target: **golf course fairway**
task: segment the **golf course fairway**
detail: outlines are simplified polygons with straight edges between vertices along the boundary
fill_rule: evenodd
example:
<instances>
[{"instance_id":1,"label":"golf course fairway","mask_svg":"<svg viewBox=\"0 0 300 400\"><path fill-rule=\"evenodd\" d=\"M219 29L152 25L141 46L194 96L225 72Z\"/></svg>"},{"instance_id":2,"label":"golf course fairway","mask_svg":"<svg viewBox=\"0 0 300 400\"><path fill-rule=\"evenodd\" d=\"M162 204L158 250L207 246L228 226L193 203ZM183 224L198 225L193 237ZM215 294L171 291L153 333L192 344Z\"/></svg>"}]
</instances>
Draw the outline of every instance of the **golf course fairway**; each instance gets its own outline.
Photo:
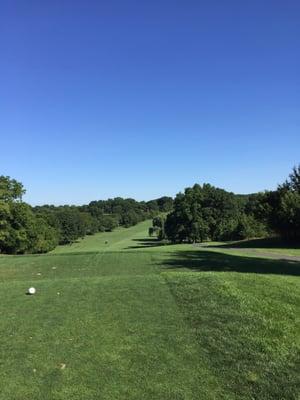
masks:
<instances>
[{"instance_id":1,"label":"golf course fairway","mask_svg":"<svg viewBox=\"0 0 300 400\"><path fill-rule=\"evenodd\" d=\"M284 249L282 259L229 252L190 245L162 245L154 239L147 237L150 221L145 221L133 227L89 236L71 245L61 246L46 255L0 256L0 400L7 400L208 400L223 399L296 400L300 398L299 376L300 366L300 261L284 260ZM29 296L25 293L30 286L36 288L36 295Z\"/></svg>"}]
</instances>

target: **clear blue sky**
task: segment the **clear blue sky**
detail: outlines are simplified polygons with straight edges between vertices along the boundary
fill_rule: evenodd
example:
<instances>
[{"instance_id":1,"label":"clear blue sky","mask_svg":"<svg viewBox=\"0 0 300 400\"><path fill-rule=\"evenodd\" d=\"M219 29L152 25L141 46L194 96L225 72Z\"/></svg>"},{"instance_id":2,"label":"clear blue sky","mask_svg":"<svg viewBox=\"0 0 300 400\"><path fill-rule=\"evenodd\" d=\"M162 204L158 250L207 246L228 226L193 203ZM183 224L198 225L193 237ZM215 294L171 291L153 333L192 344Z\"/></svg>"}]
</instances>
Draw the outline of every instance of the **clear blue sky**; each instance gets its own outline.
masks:
<instances>
[{"instance_id":1,"label":"clear blue sky","mask_svg":"<svg viewBox=\"0 0 300 400\"><path fill-rule=\"evenodd\" d=\"M300 0L233 1L149 0L70 1L58 0L2 0L0 15L0 146L0 174L9 175L23 182L27 190L26 200L32 204L53 203L67 203L80 204L117 195L145 200L163 195L172 195L196 182L208 182L231 191L245 193L274 188L287 177L293 165L300 162Z\"/></svg>"}]
</instances>

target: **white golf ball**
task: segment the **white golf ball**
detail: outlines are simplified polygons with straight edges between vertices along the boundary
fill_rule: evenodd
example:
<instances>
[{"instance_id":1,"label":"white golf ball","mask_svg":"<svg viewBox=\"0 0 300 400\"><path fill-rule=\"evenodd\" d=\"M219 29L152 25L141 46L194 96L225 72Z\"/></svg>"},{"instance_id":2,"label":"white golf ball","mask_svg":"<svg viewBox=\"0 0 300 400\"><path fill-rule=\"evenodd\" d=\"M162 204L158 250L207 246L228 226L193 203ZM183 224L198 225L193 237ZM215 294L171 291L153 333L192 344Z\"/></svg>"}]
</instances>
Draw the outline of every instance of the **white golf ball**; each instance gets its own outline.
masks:
<instances>
[{"instance_id":1,"label":"white golf ball","mask_svg":"<svg viewBox=\"0 0 300 400\"><path fill-rule=\"evenodd\" d=\"M30 287L28 290L28 292L31 296L32 295L36 293L36 289L34 287Z\"/></svg>"}]
</instances>

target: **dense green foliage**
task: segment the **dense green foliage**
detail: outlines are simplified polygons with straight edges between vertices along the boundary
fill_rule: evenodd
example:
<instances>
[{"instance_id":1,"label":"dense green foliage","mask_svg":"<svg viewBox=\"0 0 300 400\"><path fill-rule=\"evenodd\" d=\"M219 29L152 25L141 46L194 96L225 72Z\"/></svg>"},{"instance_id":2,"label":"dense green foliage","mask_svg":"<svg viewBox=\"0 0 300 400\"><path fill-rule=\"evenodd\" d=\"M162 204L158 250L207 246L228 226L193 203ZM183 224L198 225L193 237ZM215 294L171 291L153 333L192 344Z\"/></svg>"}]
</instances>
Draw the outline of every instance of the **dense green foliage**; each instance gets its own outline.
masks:
<instances>
[{"instance_id":1,"label":"dense green foliage","mask_svg":"<svg viewBox=\"0 0 300 400\"><path fill-rule=\"evenodd\" d=\"M246 196L236 195L214 187L208 184L201 186L196 184L191 188L185 189L184 193L179 193L175 198L173 211L168 215L164 226L164 231L167 238L173 242L194 242L208 240L237 240L278 234L285 239L300 241L300 166L294 168L287 181L275 191L259 193Z\"/></svg>"},{"instance_id":2,"label":"dense green foliage","mask_svg":"<svg viewBox=\"0 0 300 400\"><path fill-rule=\"evenodd\" d=\"M293 171L290 175L288 180L284 184L278 188L275 205L269 202L271 210L270 214L271 216L270 222L275 230L285 238L300 241L300 164L298 167L294 167Z\"/></svg>"},{"instance_id":3,"label":"dense green foliage","mask_svg":"<svg viewBox=\"0 0 300 400\"><path fill-rule=\"evenodd\" d=\"M10 177L6 176L0 176L0 201L5 202L15 201L19 201L22 199L22 195L25 194L25 189L24 189L22 184L14 179L10 179Z\"/></svg>"},{"instance_id":4,"label":"dense green foliage","mask_svg":"<svg viewBox=\"0 0 300 400\"><path fill-rule=\"evenodd\" d=\"M247 205L248 211L257 219L264 222L268 228L278 234L283 238L300 242L300 166L294 168L288 179L281 185L279 185L277 191L268 191L251 196Z\"/></svg>"},{"instance_id":5,"label":"dense green foliage","mask_svg":"<svg viewBox=\"0 0 300 400\"><path fill-rule=\"evenodd\" d=\"M119 226L129 227L154 216L158 213L168 211L172 208L173 200L169 196L147 202L138 202L132 199L115 198L104 201L93 201L89 205L79 206L58 206L48 205L32 207L22 201L22 196L25 192L22 184L8 177L0 176L0 252L12 254L39 253L50 251L58 244L64 244L71 243L82 237L105 231L111 231Z\"/></svg>"},{"instance_id":6,"label":"dense green foliage","mask_svg":"<svg viewBox=\"0 0 300 400\"><path fill-rule=\"evenodd\" d=\"M185 241L194 242L208 240L224 240L243 239L249 237L260 236L265 233L264 226L254 218L254 216L245 212L245 199L228 192L222 189L216 188L208 184L201 186L197 184L190 188L185 189L184 194L180 193L176 196L174 203L174 210L167 217L165 224L165 232L167 236L171 241L180 243Z\"/></svg>"},{"instance_id":7,"label":"dense green foliage","mask_svg":"<svg viewBox=\"0 0 300 400\"><path fill-rule=\"evenodd\" d=\"M39 206L34 208L36 214L46 219L49 224L56 229L59 235L59 244L71 243L81 237L99 232L112 231L118 226L122 226L127 228L152 217L158 213L171 209L173 202L172 198L165 197L147 202L138 202L133 199L124 199L119 197L113 199L93 201L87 205L81 206L62 206L56 207L52 205Z\"/></svg>"},{"instance_id":8,"label":"dense green foliage","mask_svg":"<svg viewBox=\"0 0 300 400\"><path fill-rule=\"evenodd\" d=\"M288 179L274 191L270 191L249 195L237 195L207 184L201 186L197 184L176 196L175 200L166 196L155 200L139 202L131 198L125 199L118 197L113 199L94 201L82 206L60 206L46 205L32 208L21 200L25 191L22 184L5 176L0 176L0 253L34 253L47 252L59 244L71 243L84 236L106 231L111 231L120 225L127 228L154 216L153 225L149 230L149 236L156 235L159 240L167 239L174 243L191 242L237 240L277 234L286 239L300 241L300 166L294 168Z\"/></svg>"},{"instance_id":9,"label":"dense green foliage","mask_svg":"<svg viewBox=\"0 0 300 400\"><path fill-rule=\"evenodd\" d=\"M25 192L22 184L8 177L0 176L0 253L14 253L18 254L27 253L37 253L46 252L54 248L58 243L57 231L49 225L44 219L34 214L31 207L27 204L21 201L22 196Z\"/></svg>"},{"instance_id":10,"label":"dense green foliage","mask_svg":"<svg viewBox=\"0 0 300 400\"><path fill-rule=\"evenodd\" d=\"M165 223L166 219L165 215L160 215L153 218L152 223L152 227L149 228L149 235L152 236L154 235L152 234L156 234L158 240L163 240L166 238L165 229Z\"/></svg>"}]
</instances>

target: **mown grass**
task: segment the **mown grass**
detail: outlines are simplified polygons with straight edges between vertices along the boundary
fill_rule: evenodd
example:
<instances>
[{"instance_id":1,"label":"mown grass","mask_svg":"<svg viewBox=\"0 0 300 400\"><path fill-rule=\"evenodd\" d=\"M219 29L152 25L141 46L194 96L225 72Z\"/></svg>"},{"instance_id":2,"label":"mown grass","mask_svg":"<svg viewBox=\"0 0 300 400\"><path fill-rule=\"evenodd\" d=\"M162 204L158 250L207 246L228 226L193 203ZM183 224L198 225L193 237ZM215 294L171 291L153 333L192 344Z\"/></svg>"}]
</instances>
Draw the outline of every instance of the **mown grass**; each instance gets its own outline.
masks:
<instances>
[{"instance_id":1,"label":"mown grass","mask_svg":"<svg viewBox=\"0 0 300 400\"><path fill-rule=\"evenodd\" d=\"M300 257L300 248L299 244L291 242L284 241L279 238L265 238L259 239L246 240L231 242L211 242L207 243L207 246L215 248L225 250L229 248L232 250L234 249L239 250L245 250L249 255L258 253L263 254L270 254L269 258L272 257L272 254L276 255Z\"/></svg>"},{"instance_id":2,"label":"mown grass","mask_svg":"<svg viewBox=\"0 0 300 400\"><path fill-rule=\"evenodd\" d=\"M71 246L62 246L49 255L27 256L0 256L0 336L0 399L22 400L27 399L99 399L103 400L163 399L221 399L284 399L299 400L300 302L299 262L269 259L245 254L224 254L229 250L196 248L191 245L161 246L154 240L146 237L149 221L132 228L88 237ZM36 296L25 296L26 289L33 284L37 289Z\"/></svg>"},{"instance_id":3,"label":"mown grass","mask_svg":"<svg viewBox=\"0 0 300 400\"><path fill-rule=\"evenodd\" d=\"M79 239L77 242L70 245L59 246L51 252L53 254L60 254L84 252L95 252L111 250L123 250L133 244L135 239L139 239L141 236L141 231L143 236L147 234L148 227L150 226L150 221L145 221L141 223L128 229L121 227L117 229L112 232L105 232L96 234L92 236L87 236L83 239Z\"/></svg>"},{"instance_id":4,"label":"mown grass","mask_svg":"<svg viewBox=\"0 0 300 400\"><path fill-rule=\"evenodd\" d=\"M220 398L239 399L298 399L299 393L300 342L299 337L300 333L298 315L300 306L299 285L288 278L283 277L246 274L241 277L233 273L174 273L165 275L174 296L197 340L199 351L209 364L213 375L218 376L219 384L223 391Z\"/></svg>"}]
</instances>

